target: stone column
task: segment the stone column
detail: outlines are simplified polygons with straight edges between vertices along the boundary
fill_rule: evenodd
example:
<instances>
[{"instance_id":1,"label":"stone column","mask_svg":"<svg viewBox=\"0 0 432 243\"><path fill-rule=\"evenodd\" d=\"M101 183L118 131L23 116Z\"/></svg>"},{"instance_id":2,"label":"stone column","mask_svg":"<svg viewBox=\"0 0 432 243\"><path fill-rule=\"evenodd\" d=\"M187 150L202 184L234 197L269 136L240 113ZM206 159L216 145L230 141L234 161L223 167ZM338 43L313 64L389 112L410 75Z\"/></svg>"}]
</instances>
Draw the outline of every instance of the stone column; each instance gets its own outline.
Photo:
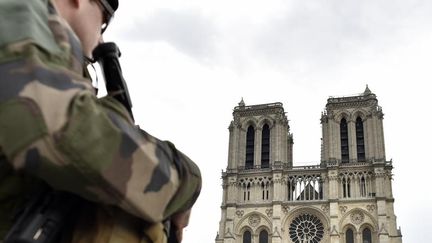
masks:
<instances>
[{"instance_id":1,"label":"stone column","mask_svg":"<svg viewBox=\"0 0 432 243\"><path fill-rule=\"evenodd\" d=\"M255 164L257 165L261 165L261 161L262 143L262 128L257 128L255 134L255 146L255 159L256 157Z\"/></svg>"},{"instance_id":2,"label":"stone column","mask_svg":"<svg viewBox=\"0 0 432 243\"><path fill-rule=\"evenodd\" d=\"M241 128L238 129L237 146L237 151L236 155L237 159L237 166L245 166L245 162L246 158L245 159L246 147L246 131L245 131Z\"/></svg>"},{"instance_id":3,"label":"stone column","mask_svg":"<svg viewBox=\"0 0 432 243\"><path fill-rule=\"evenodd\" d=\"M365 145L365 156L367 160L370 159L375 158L375 154L374 137L373 118L371 115L367 115L367 118L363 124L364 124L364 129L365 141L364 139Z\"/></svg>"},{"instance_id":4,"label":"stone column","mask_svg":"<svg viewBox=\"0 0 432 243\"><path fill-rule=\"evenodd\" d=\"M281 135L281 147L278 148L281 149L281 161L286 163L287 161L288 163L288 135L287 126L286 124L282 124L281 127L282 130ZM270 146L271 148L271 145Z\"/></svg>"},{"instance_id":5,"label":"stone column","mask_svg":"<svg viewBox=\"0 0 432 243\"><path fill-rule=\"evenodd\" d=\"M331 148L331 153L330 158L335 158L339 160L341 159L341 152L340 133L340 125L333 120L328 121L331 128L330 127L330 132L329 134L331 139L331 143L329 147Z\"/></svg>"},{"instance_id":6,"label":"stone column","mask_svg":"<svg viewBox=\"0 0 432 243\"><path fill-rule=\"evenodd\" d=\"M355 234L355 242L363 243L362 242L362 232L360 231L356 233Z\"/></svg>"},{"instance_id":7,"label":"stone column","mask_svg":"<svg viewBox=\"0 0 432 243\"><path fill-rule=\"evenodd\" d=\"M272 229L270 230L273 232L269 232L271 236L271 242L274 243L281 243L282 232L281 229L282 229L281 222L282 214L283 214L280 203L275 203L273 206L272 211L273 209L272 216L272 226L271 224Z\"/></svg>"},{"instance_id":8,"label":"stone column","mask_svg":"<svg viewBox=\"0 0 432 243\"><path fill-rule=\"evenodd\" d=\"M234 222L235 210L237 210L233 207L228 207L226 211L227 211L226 215L224 235L224 243L236 243L234 228Z\"/></svg>"},{"instance_id":9,"label":"stone column","mask_svg":"<svg viewBox=\"0 0 432 243\"><path fill-rule=\"evenodd\" d=\"M216 239L216 243L224 243L225 228L226 214L226 208L222 208L221 217L221 221L219 223L219 228L218 237Z\"/></svg>"},{"instance_id":10,"label":"stone column","mask_svg":"<svg viewBox=\"0 0 432 243\"><path fill-rule=\"evenodd\" d=\"M349 120L348 122L347 120L348 126L348 134L349 152L349 156L350 162L353 161L357 161L357 156L356 137L356 133L355 120Z\"/></svg>"},{"instance_id":11,"label":"stone column","mask_svg":"<svg viewBox=\"0 0 432 243\"><path fill-rule=\"evenodd\" d=\"M233 139L232 144L233 151L231 153L231 158L232 162L231 162L233 167L236 168L239 166L243 165L239 155L240 149L239 150L241 132L241 128L238 126L237 125L234 129Z\"/></svg>"},{"instance_id":12,"label":"stone column","mask_svg":"<svg viewBox=\"0 0 432 243\"><path fill-rule=\"evenodd\" d=\"M333 243L338 243L340 242L340 238L339 231L340 233L339 224L339 205L338 201L334 200L330 200L330 226L329 224L330 233L329 231L330 237L330 242Z\"/></svg>"},{"instance_id":13,"label":"stone column","mask_svg":"<svg viewBox=\"0 0 432 243\"><path fill-rule=\"evenodd\" d=\"M385 186L384 181L384 172L382 167L378 167L374 169L375 177L375 184L374 186L376 194L376 197L385 197L385 195L383 185Z\"/></svg>"},{"instance_id":14,"label":"stone column","mask_svg":"<svg viewBox=\"0 0 432 243\"><path fill-rule=\"evenodd\" d=\"M234 148L233 150L234 140L234 128L233 123L232 121L229 127L229 137L228 154L228 168L232 168L231 169L236 167L233 163L233 154Z\"/></svg>"},{"instance_id":15,"label":"stone column","mask_svg":"<svg viewBox=\"0 0 432 243\"><path fill-rule=\"evenodd\" d=\"M227 188L226 189L227 194L225 203L236 203L239 193L239 187L237 184L236 180L236 176L231 176L227 178L227 181L223 183L225 184L226 183Z\"/></svg>"},{"instance_id":16,"label":"stone column","mask_svg":"<svg viewBox=\"0 0 432 243\"><path fill-rule=\"evenodd\" d=\"M321 150L322 155L321 160L324 161L328 161L329 159L329 152L328 154L329 146L329 136L328 131L329 121L327 115L326 117L322 117L321 121L322 133L322 152Z\"/></svg>"},{"instance_id":17,"label":"stone column","mask_svg":"<svg viewBox=\"0 0 432 243\"><path fill-rule=\"evenodd\" d=\"M330 227L330 242L333 243L339 243L339 230L340 232L339 225L339 205L338 200L339 194L338 171L336 168L329 168L328 175L329 187L329 191L328 198L330 203L329 207L330 221L329 229Z\"/></svg>"},{"instance_id":18,"label":"stone column","mask_svg":"<svg viewBox=\"0 0 432 243\"><path fill-rule=\"evenodd\" d=\"M377 159L381 159L381 155L379 145L380 142L378 132L379 134L378 121L378 120L375 115L373 118L373 146L375 149L374 158Z\"/></svg>"},{"instance_id":19,"label":"stone column","mask_svg":"<svg viewBox=\"0 0 432 243\"><path fill-rule=\"evenodd\" d=\"M385 143L384 139L383 122L382 117L378 117L377 122L378 142L377 146L379 150L380 157L378 158L382 159L381 158L385 160Z\"/></svg>"},{"instance_id":20,"label":"stone column","mask_svg":"<svg viewBox=\"0 0 432 243\"><path fill-rule=\"evenodd\" d=\"M390 243L389 238L388 226L389 226L387 222L387 211L386 202L384 198L377 198L377 204L378 224L378 232L379 242L382 243Z\"/></svg>"}]
</instances>

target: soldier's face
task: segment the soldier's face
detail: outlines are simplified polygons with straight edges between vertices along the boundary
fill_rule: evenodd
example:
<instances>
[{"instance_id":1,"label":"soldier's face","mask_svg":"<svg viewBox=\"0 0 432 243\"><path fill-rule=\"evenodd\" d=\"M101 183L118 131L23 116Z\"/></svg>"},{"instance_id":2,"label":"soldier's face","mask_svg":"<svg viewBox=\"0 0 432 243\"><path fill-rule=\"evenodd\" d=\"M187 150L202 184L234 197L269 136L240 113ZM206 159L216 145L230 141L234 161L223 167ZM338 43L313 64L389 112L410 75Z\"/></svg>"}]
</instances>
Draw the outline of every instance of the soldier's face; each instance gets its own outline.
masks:
<instances>
[{"instance_id":1,"label":"soldier's face","mask_svg":"<svg viewBox=\"0 0 432 243\"><path fill-rule=\"evenodd\" d=\"M98 2L100 0L79 0L79 5L73 23L71 23L71 26L77 35L81 42L84 54L89 57L91 57L91 53L98 43L101 37L101 31L103 23L103 10Z\"/></svg>"}]
</instances>

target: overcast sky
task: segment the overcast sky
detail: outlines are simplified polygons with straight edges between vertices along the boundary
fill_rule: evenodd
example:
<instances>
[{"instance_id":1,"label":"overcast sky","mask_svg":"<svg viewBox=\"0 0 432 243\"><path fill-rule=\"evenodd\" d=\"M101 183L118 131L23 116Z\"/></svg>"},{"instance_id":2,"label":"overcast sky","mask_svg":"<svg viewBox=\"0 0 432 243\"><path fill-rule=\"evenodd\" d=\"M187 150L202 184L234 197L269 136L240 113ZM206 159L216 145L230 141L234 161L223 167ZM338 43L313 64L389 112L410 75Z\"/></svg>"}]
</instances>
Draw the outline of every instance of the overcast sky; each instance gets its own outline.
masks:
<instances>
[{"instance_id":1,"label":"overcast sky","mask_svg":"<svg viewBox=\"0 0 432 243\"><path fill-rule=\"evenodd\" d=\"M186 230L184 243L214 243L221 214L220 209L222 197L221 170L227 168L228 126L232 118L232 110L243 97L246 105L274 102L282 102L290 122L291 131L294 135L294 165L319 164L321 129L319 118L329 96L344 96L363 92L367 84L377 96L385 114L384 125L387 160L393 159L395 210L405 243L432 243L432 209L432 198L428 179L432 168L431 89L429 84L432 78L432 0L402 0L346 1L240 0L145 0L141 1L120 1L120 8L105 37L107 41L116 41L122 51L121 64L131 93L136 121L143 128L159 138L171 141L197 163L201 169L204 181L202 193L194 209L190 224Z\"/></svg>"}]
</instances>

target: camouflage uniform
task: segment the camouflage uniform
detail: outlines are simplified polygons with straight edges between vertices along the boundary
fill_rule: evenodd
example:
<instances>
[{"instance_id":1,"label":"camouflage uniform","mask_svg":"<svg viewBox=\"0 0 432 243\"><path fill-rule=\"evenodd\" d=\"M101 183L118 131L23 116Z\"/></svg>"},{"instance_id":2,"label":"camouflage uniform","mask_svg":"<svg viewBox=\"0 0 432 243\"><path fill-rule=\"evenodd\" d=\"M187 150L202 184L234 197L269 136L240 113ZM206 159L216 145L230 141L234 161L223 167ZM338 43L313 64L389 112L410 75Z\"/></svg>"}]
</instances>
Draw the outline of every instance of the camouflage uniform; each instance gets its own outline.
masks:
<instances>
[{"instance_id":1,"label":"camouflage uniform","mask_svg":"<svg viewBox=\"0 0 432 243\"><path fill-rule=\"evenodd\" d=\"M97 99L90 81L83 77L83 56L79 41L68 25L49 6L49 0L0 0L0 158L0 196L0 240L10 225L10 220L13 209L20 206L25 194L36 189L40 178L54 189L71 192L106 208L107 215L115 215L120 211L149 222L159 222L175 213L191 208L199 193L201 186L201 177L198 167L186 156L176 149L172 143L159 140L135 127L124 107L115 100L109 97Z\"/></svg>"}]
</instances>

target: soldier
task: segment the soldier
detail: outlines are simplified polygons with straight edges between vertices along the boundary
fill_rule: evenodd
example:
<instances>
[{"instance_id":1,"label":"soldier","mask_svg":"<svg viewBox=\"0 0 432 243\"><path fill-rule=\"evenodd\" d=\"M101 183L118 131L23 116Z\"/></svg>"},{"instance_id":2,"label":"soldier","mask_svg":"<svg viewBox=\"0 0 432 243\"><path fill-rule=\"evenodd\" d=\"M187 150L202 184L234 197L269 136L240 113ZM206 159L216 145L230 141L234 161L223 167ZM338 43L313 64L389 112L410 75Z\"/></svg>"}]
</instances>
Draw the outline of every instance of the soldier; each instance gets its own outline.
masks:
<instances>
[{"instance_id":1,"label":"soldier","mask_svg":"<svg viewBox=\"0 0 432 243\"><path fill-rule=\"evenodd\" d=\"M0 0L0 243L12 224L12 219L17 209L22 208L29 196L36 194L42 184L47 184L56 190L69 192L87 200L89 204L78 213L77 221L63 236L62 242L166 242L166 236L161 234L163 220L170 218L177 229L176 236L180 242L182 230L187 224L191 208L198 196L201 186L201 176L197 166L170 142L160 140L136 128L126 109L110 96L97 99L90 81L83 73L86 57L91 58L91 54L118 6L118 0Z\"/></svg>"}]
</instances>

